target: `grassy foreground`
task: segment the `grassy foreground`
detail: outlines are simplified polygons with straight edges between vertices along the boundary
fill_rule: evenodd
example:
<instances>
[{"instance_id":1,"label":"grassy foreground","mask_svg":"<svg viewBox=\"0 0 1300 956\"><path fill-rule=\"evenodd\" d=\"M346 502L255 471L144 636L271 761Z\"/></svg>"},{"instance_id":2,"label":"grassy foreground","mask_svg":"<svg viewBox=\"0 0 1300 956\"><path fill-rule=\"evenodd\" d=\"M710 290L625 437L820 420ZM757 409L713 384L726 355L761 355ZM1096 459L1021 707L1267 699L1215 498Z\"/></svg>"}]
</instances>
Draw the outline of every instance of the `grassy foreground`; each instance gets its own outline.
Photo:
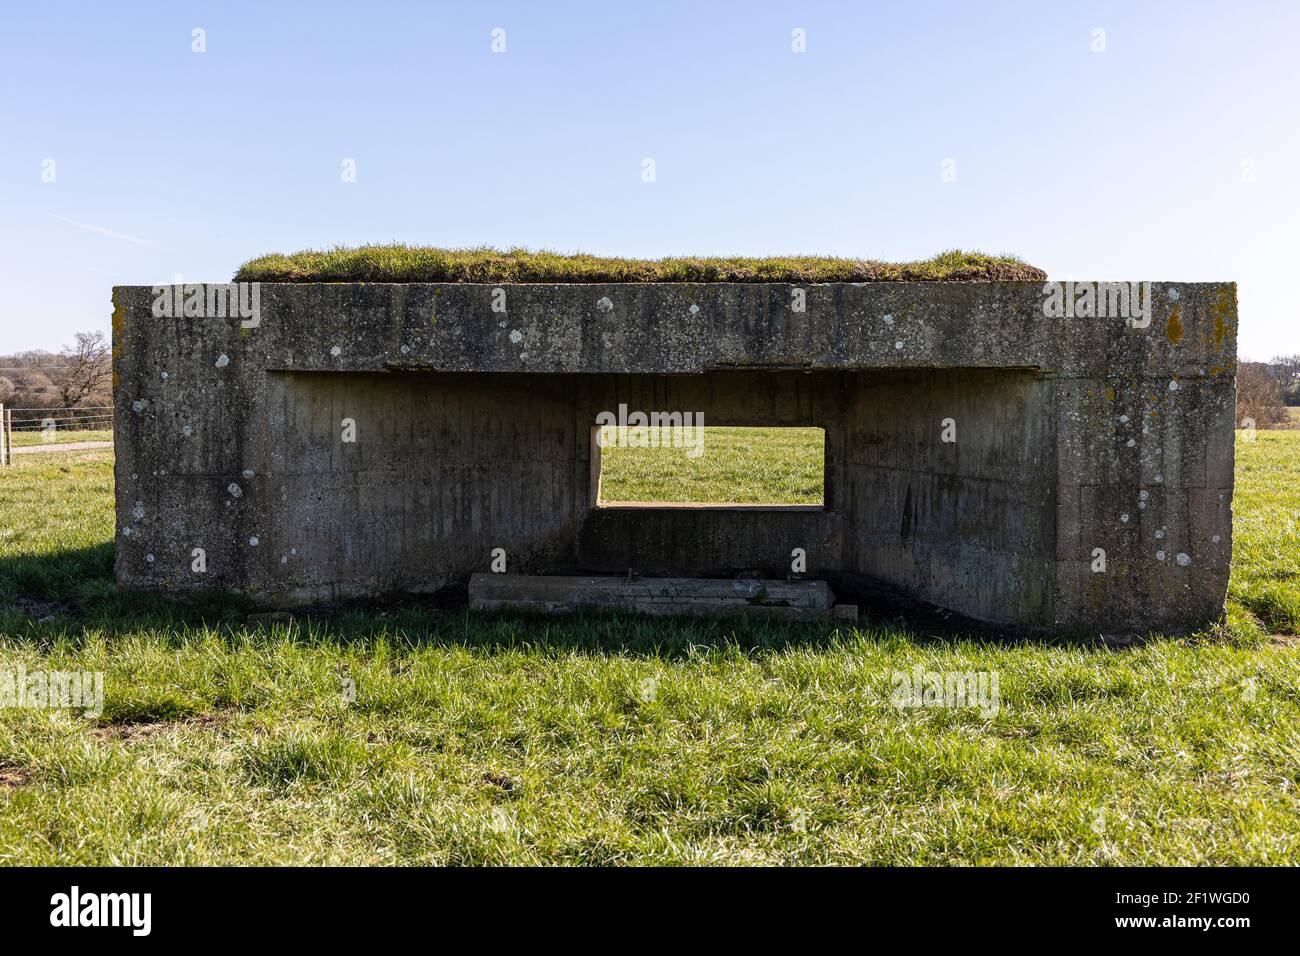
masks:
<instances>
[{"instance_id":1,"label":"grassy foreground","mask_svg":"<svg viewBox=\"0 0 1300 956\"><path fill-rule=\"evenodd\" d=\"M638 282L992 281L997 280L1045 281L1046 273L1013 257L951 250L922 261L899 263L816 256L742 257L676 257L653 260L621 258L520 249L500 250L491 248L449 249L391 244L303 251L289 255L273 253L247 261L236 273L236 281L289 282L452 282L493 283L552 282L569 283Z\"/></svg>"},{"instance_id":2,"label":"grassy foreground","mask_svg":"<svg viewBox=\"0 0 1300 956\"><path fill-rule=\"evenodd\" d=\"M1283 864L1300 858L1300 672L1295 641L1300 470L1300 433L1260 433L1257 443L1238 443L1237 551L1229 626L1190 640L1158 639L1124 650L1091 643L997 643L929 638L888 621L850 627L615 619L525 620L406 608L267 624L230 600L186 605L117 596L111 586L111 462L105 452L23 456L0 480L0 669L102 670L107 707L98 721L64 711L0 709L0 863L977 863ZM917 665L928 671L984 671L999 678L1001 708L896 708L889 701L896 675Z\"/></svg>"}]
</instances>

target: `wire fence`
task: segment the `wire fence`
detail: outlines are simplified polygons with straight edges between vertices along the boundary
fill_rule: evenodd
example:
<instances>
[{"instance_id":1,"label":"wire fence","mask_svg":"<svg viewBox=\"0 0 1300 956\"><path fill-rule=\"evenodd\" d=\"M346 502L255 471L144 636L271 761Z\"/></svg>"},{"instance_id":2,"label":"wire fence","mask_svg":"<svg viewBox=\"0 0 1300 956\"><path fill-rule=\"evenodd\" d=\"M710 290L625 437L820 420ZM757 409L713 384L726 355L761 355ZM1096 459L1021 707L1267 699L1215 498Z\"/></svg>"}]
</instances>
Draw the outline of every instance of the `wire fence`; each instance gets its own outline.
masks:
<instances>
[{"instance_id":1,"label":"wire fence","mask_svg":"<svg viewBox=\"0 0 1300 956\"><path fill-rule=\"evenodd\" d=\"M60 431L111 431L113 426L113 406L91 406L56 408L22 408L6 406L6 410L10 413L11 428L15 432L48 431L56 433Z\"/></svg>"},{"instance_id":2,"label":"wire fence","mask_svg":"<svg viewBox=\"0 0 1300 956\"><path fill-rule=\"evenodd\" d=\"M110 439L113 427L113 406L49 407L9 408L0 402L0 468L12 465L15 445L19 446L19 452L36 450L24 447L31 444L30 434L40 434L40 444L60 447L77 447L56 445L62 440L76 442L88 432L109 433ZM22 439L15 441L16 434Z\"/></svg>"}]
</instances>

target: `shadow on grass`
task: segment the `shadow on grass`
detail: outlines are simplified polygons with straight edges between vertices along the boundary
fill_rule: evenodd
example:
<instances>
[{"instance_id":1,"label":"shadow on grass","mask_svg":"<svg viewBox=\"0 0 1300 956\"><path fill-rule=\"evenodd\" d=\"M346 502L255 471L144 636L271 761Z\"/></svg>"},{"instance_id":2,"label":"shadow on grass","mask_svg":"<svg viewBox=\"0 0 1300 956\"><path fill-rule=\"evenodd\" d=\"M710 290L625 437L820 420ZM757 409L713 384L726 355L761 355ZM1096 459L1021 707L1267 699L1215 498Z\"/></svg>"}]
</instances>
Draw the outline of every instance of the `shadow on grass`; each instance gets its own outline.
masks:
<instances>
[{"instance_id":1,"label":"shadow on grass","mask_svg":"<svg viewBox=\"0 0 1300 956\"><path fill-rule=\"evenodd\" d=\"M110 541L95 545L37 555L0 553L0 606L20 601L42 604L65 605L74 604L91 593L113 584L114 546Z\"/></svg>"},{"instance_id":2,"label":"shadow on grass","mask_svg":"<svg viewBox=\"0 0 1300 956\"><path fill-rule=\"evenodd\" d=\"M0 634L14 637L63 635L82 630L103 630L111 632L136 629L190 628L211 622L243 620L252 608L251 601L239 595L219 594L183 599L118 590L113 577L114 544L105 543L41 555L0 555Z\"/></svg>"},{"instance_id":3,"label":"shadow on grass","mask_svg":"<svg viewBox=\"0 0 1300 956\"><path fill-rule=\"evenodd\" d=\"M827 648L861 638L918 645L962 642L1103 648L1099 635L1031 635L1011 629L993 627L915 604L902 607L893 599L867 605L858 621L795 622L745 618L669 618L590 610L554 617L533 614L471 611L452 600L403 596L306 607L290 612L267 612L248 596L231 592L174 597L117 589L113 577L113 544L109 542L40 556L0 556L0 637L45 644L56 639L78 643L88 632L109 635L145 631L179 645L191 640L196 632L214 633L232 642L293 640L363 646L380 640L407 646L458 646L488 653L543 648L560 652L679 658L706 648L729 648L752 654L791 648Z\"/></svg>"},{"instance_id":4,"label":"shadow on grass","mask_svg":"<svg viewBox=\"0 0 1300 956\"><path fill-rule=\"evenodd\" d=\"M858 640L919 645L962 642L1101 646L1096 637L1032 638L977 629L965 631L893 614L866 614L856 621L795 622L740 618L662 618L591 610L557 617L448 608L431 599L405 597L302 608L293 612L266 612L247 596L227 592L181 598L117 590L112 579L112 546L107 544L42 558L0 558L0 634L14 641L45 645L59 640L77 645L89 635L111 636L141 631L178 646L193 640L197 632L213 634L233 645L287 640L363 647L380 641L401 646L456 646L487 654L527 649L598 655L680 658L708 649L727 649L753 655L795 648L823 649Z\"/></svg>"}]
</instances>

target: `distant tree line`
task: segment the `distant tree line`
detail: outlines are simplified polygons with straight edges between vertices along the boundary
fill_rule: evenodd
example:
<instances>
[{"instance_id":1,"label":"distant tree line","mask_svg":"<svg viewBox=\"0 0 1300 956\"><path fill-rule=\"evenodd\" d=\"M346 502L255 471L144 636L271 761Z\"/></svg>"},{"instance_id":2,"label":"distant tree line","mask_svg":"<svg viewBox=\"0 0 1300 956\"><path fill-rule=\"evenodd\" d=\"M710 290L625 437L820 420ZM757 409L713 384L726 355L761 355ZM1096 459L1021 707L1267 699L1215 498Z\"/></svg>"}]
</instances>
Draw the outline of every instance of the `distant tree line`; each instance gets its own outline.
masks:
<instances>
[{"instance_id":1,"label":"distant tree line","mask_svg":"<svg viewBox=\"0 0 1300 956\"><path fill-rule=\"evenodd\" d=\"M1276 356L1269 365L1271 374L1282 384L1284 395L1285 404L1289 406L1300 406L1300 352L1287 356Z\"/></svg>"},{"instance_id":2,"label":"distant tree line","mask_svg":"<svg viewBox=\"0 0 1300 956\"><path fill-rule=\"evenodd\" d=\"M77 332L72 344L66 346L57 353L44 350L33 350L0 356L0 402L11 407L39 409L50 408L74 408L111 405L111 347L106 334L97 332Z\"/></svg>"}]
</instances>

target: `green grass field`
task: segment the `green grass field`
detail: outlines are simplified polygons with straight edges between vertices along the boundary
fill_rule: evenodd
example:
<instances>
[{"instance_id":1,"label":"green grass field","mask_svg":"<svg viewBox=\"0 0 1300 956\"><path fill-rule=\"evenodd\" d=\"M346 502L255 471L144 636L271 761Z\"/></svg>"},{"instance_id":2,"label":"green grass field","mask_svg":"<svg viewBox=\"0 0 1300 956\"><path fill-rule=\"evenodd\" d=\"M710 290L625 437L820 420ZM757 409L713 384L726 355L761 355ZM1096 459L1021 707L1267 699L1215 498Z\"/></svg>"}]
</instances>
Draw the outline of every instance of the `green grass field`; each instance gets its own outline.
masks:
<instances>
[{"instance_id":1,"label":"green grass field","mask_svg":"<svg viewBox=\"0 0 1300 956\"><path fill-rule=\"evenodd\" d=\"M672 446L673 436L669 429L660 430L659 447L619 447L617 428L607 427L602 434L607 446L601 450L601 500L608 502L642 501L716 503L818 504L823 499L824 433L821 428L739 428L710 426L704 429L705 437L700 452L691 458L689 448Z\"/></svg>"},{"instance_id":2,"label":"green grass field","mask_svg":"<svg viewBox=\"0 0 1300 956\"><path fill-rule=\"evenodd\" d=\"M113 434L111 430L95 430L71 429L52 432L53 441L48 443L46 433L41 431L13 431L12 436L12 447L26 447L51 443L60 443L94 441L111 441Z\"/></svg>"},{"instance_id":3,"label":"green grass field","mask_svg":"<svg viewBox=\"0 0 1300 956\"><path fill-rule=\"evenodd\" d=\"M1300 432L1260 432L1256 442L1239 442L1235 561L1228 624L1190 639L1157 638L1125 649L1089 642L993 642L929 637L890 620L845 626L610 618L526 619L402 607L264 623L233 599L184 604L119 596L111 585L112 461L105 452L21 456L0 478L0 669L104 671L106 698L103 718L32 709L0 709L0 862L27 864L519 863L1280 864L1300 861L1300 670L1296 640L1300 581ZM894 676L917 665L932 671L984 671L999 677L1001 709L894 707ZM606 460L606 486L629 498L654 498L633 457ZM781 476L777 496L811 492L806 467L795 465Z\"/></svg>"}]
</instances>

